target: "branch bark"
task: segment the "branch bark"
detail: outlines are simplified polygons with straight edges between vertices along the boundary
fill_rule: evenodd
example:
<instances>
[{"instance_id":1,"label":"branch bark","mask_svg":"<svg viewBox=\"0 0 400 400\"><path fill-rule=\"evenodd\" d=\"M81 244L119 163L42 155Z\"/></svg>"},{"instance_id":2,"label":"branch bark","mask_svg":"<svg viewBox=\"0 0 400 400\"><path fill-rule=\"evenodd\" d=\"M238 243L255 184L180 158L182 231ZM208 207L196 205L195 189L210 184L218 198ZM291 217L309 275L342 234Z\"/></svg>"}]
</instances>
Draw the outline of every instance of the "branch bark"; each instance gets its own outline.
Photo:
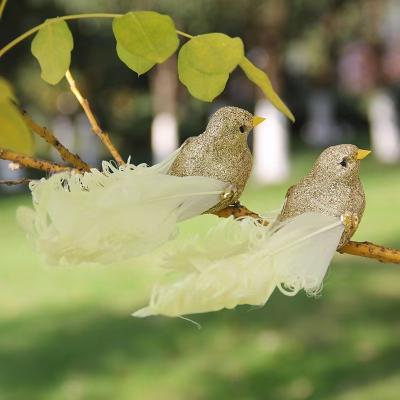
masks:
<instances>
[{"instance_id":1,"label":"branch bark","mask_svg":"<svg viewBox=\"0 0 400 400\"><path fill-rule=\"evenodd\" d=\"M351 241L338 250L339 253L343 253L375 259L383 263L389 263L400 264L400 250L382 246L367 241L361 242Z\"/></svg>"},{"instance_id":2,"label":"branch bark","mask_svg":"<svg viewBox=\"0 0 400 400\"><path fill-rule=\"evenodd\" d=\"M258 214L254 212L253 212L246 207L240 204L241 203L236 203L216 212L212 213L218 217L227 218L231 216L232 216L236 219L247 216L252 217L265 226L266 226L270 223L268 221L264 219Z\"/></svg>"},{"instance_id":3,"label":"branch bark","mask_svg":"<svg viewBox=\"0 0 400 400\"><path fill-rule=\"evenodd\" d=\"M25 167L32 168L48 172L56 173L59 172L70 171L75 170L72 168L44 160L37 159L18 153L0 148L0 159L12 161L17 163Z\"/></svg>"},{"instance_id":4,"label":"branch bark","mask_svg":"<svg viewBox=\"0 0 400 400\"><path fill-rule=\"evenodd\" d=\"M80 92L72 75L69 69L66 73L66 78L69 84L71 92L73 93L82 107L88 119L92 129L95 134L97 135L119 165L125 164L123 160L118 151L112 143L108 133L103 131L100 127L93 113L89 104L88 100L84 98Z\"/></svg>"},{"instance_id":5,"label":"branch bark","mask_svg":"<svg viewBox=\"0 0 400 400\"><path fill-rule=\"evenodd\" d=\"M363 257L372 258L384 263L389 263L400 264L400 250L374 244L370 242L359 242L351 241L339 249L338 252ZM238 218L246 216L258 219L262 223L268 224L268 222L262 219L260 215L251 211L238 203L238 204L226 207L226 208L215 213L219 217L227 218L231 216Z\"/></svg>"},{"instance_id":6,"label":"branch bark","mask_svg":"<svg viewBox=\"0 0 400 400\"><path fill-rule=\"evenodd\" d=\"M90 171L90 166L81 159L78 155L71 152L55 137L54 133L45 127L43 127L38 124L29 116L25 110L21 110L22 115L28 127L34 132L44 139L48 143L55 148L60 155L63 160L69 163L79 170L84 171Z\"/></svg>"},{"instance_id":7,"label":"branch bark","mask_svg":"<svg viewBox=\"0 0 400 400\"><path fill-rule=\"evenodd\" d=\"M17 180L0 180L0 185L12 186L22 184L29 184L31 181L31 179L21 179Z\"/></svg>"}]
</instances>

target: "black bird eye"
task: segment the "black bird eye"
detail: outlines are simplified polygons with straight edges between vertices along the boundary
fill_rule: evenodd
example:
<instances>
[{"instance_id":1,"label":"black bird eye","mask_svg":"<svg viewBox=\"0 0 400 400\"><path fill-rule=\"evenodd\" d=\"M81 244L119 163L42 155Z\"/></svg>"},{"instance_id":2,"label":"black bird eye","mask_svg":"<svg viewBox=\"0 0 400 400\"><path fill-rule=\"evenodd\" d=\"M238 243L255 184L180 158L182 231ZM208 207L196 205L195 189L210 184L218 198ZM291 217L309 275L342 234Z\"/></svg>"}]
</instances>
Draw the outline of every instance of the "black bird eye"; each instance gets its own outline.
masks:
<instances>
[{"instance_id":1,"label":"black bird eye","mask_svg":"<svg viewBox=\"0 0 400 400\"><path fill-rule=\"evenodd\" d=\"M344 158L340 163L341 166L343 167L347 167L347 160Z\"/></svg>"},{"instance_id":2,"label":"black bird eye","mask_svg":"<svg viewBox=\"0 0 400 400\"><path fill-rule=\"evenodd\" d=\"M242 124L242 127L241 125L239 129L241 133L244 133L245 132L245 128Z\"/></svg>"}]
</instances>

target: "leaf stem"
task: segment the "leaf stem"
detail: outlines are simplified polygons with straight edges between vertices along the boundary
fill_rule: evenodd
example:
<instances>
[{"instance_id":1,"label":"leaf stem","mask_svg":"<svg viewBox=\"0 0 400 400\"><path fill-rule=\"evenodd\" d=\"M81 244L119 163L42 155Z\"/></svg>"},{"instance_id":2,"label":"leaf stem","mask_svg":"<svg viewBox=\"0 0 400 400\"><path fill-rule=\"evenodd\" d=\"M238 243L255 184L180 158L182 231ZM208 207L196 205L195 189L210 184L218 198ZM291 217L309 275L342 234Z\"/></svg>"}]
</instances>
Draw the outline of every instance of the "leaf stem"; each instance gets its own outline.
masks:
<instances>
[{"instance_id":1,"label":"leaf stem","mask_svg":"<svg viewBox=\"0 0 400 400\"><path fill-rule=\"evenodd\" d=\"M181 31L177 30L176 31L177 34L190 39L194 37L194 36L191 35Z\"/></svg>"},{"instance_id":2,"label":"leaf stem","mask_svg":"<svg viewBox=\"0 0 400 400\"><path fill-rule=\"evenodd\" d=\"M0 18L2 17L5 7L7 3L7 0L2 0L0 3Z\"/></svg>"},{"instance_id":3,"label":"leaf stem","mask_svg":"<svg viewBox=\"0 0 400 400\"><path fill-rule=\"evenodd\" d=\"M18 44L41 29L43 27L54 23L61 20L72 20L94 18L114 18L122 16L124 14L102 13L89 13L85 14L79 14L69 15L47 19L42 23L32 28L19 36L0 49L0 58L11 49ZM182 31L176 30L177 34L188 38L192 38L193 36ZM3 0L3 3L0 4L0 18L1 16L1 12L4 7L7 0Z\"/></svg>"}]
</instances>

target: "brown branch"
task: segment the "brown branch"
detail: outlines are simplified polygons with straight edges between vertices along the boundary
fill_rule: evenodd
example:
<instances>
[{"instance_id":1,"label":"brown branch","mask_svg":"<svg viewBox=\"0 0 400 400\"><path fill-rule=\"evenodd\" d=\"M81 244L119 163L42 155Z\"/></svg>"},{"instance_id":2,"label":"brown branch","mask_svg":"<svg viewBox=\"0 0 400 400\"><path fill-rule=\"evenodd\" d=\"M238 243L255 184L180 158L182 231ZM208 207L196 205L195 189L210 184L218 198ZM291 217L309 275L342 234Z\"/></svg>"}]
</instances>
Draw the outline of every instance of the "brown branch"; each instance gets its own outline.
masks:
<instances>
[{"instance_id":1,"label":"brown branch","mask_svg":"<svg viewBox=\"0 0 400 400\"><path fill-rule=\"evenodd\" d=\"M381 262L385 263L389 263L400 264L400 250L382 246L374 244L370 242L360 242L350 241L345 245L338 250L339 253L343 253L375 259Z\"/></svg>"},{"instance_id":2,"label":"brown branch","mask_svg":"<svg viewBox=\"0 0 400 400\"><path fill-rule=\"evenodd\" d=\"M52 172L54 173L58 172L71 171L75 169L55 163L44 160L37 159L18 153L0 148L0 159L12 161L17 163L23 166L40 170L48 172Z\"/></svg>"},{"instance_id":3,"label":"brown branch","mask_svg":"<svg viewBox=\"0 0 400 400\"><path fill-rule=\"evenodd\" d=\"M269 224L269 222L261 217L260 215L256 213L251 211L244 206L239 203L235 203L237 204L231 205L221 210L214 212L213 214L219 216L217 217L227 218L231 216L232 216L236 219L247 216L252 217L265 226Z\"/></svg>"},{"instance_id":4,"label":"brown branch","mask_svg":"<svg viewBox=\"0 0 400 400\"><path fill-rule=\"evenodd\" d=\"M372 258L384 263L389 263L400 264L400 250L386 247L368 242L359 242L351 241L339 249L338 252L363 257ZM255 218L266 225L269 224L259 215L251 211L238 203L238 204L229 206L215 213L217 216L225 218L232 216L235 218L239 218L247 216Z\"/></svg>"},{"instance_id":5,"label":"brown branch","mask_svg":"<svg viewBox=\"0 0 400 400\"><path fill-rule=\"evenodd\" d=\"M31 179L21 179L17 180L0 180L0 185L12 186L22 184L29 184L31 181Z\"/></svg>"},{"instance_id":6,"label":"brown branch","mask_svg":"<svg viewBox=\"0 0 400 400\"><path fill-rule=\"evenodd\" d=\"M109 151L113 157L119 165L123 165L124 162L118 151L112 143L108 133L103 131L100 127L90 107L88 100L83 97L76 85L76 83L69 69L66 73L66 78L70 86L70 90L75 96L82 107L88 119L90 124L93 131L100 139Z\"/></svg>"},{"instance_id":7,"label":"brown branch","mask_svg":"<svg viewBox=\"0 0 400 400\"><path fill-rule=\"evenodd\" d=\"M63 160L69 163L75 167L79 170L84 171L90 171L90 166L86 163L76 154L71 153L55 136L54 133L45 127L43 127L38 124L29 116L25 110L21 110L22 115L28 127L34 132L44 139L48 143L56 149L60 155Z\"/></svg>"}]
</instances>

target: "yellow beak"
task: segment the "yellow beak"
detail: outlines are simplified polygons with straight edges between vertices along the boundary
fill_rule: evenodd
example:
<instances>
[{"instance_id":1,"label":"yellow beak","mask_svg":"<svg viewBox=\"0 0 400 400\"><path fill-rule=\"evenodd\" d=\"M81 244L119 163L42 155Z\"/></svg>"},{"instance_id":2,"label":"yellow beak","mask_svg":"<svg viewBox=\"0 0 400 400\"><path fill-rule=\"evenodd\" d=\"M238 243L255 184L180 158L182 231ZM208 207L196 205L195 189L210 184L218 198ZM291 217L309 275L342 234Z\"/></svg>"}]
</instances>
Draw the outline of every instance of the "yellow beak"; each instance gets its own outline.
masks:
<instances>
[{"instance_id":1,"label":"yellow beak","mask_svg":"<svg viewBox=\"0 0 400 400\"><path fill-rule=\"evenodd\" d=\"M371 152L370 150L358 149L357 153L356 154L356 158L357 160L361 160L368 156Z\"/></svg>"},{"instance_id":2,"label":"yellow beak","mask_svg":"<svg viewBox=\"0 0 400 400\"><path fill-rule=\"evenodd\" d=\"M264 121L266 118L261 117L257 116L253 116L252 121L253 128L255 127Z\"/></svg>"}]
</instances>

